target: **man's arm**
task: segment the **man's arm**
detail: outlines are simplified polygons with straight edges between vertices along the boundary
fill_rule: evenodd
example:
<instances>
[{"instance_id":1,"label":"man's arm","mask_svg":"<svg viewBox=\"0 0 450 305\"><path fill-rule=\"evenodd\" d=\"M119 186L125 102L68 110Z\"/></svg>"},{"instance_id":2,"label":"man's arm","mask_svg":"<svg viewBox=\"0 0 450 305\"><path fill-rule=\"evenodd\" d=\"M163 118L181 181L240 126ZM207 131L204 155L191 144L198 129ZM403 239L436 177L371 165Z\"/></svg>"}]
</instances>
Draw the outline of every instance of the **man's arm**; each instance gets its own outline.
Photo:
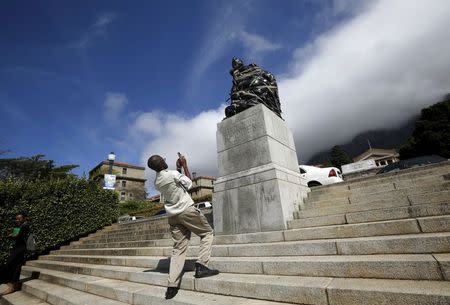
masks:
<instances>
[{"instance_id":1,"label":"man's arm","mask_svg":"<svg viewBox=\"0 0 450 305\"><path fill-rule=\"evenodd\" d=\"M176 175L174 179L177 184L181 186L181 187L187 191L188 190L191 188L193 183L192 183L191 179L190 179L186 176L182 174L178 173L178 175Z\"/></svg>"}]
</instances>

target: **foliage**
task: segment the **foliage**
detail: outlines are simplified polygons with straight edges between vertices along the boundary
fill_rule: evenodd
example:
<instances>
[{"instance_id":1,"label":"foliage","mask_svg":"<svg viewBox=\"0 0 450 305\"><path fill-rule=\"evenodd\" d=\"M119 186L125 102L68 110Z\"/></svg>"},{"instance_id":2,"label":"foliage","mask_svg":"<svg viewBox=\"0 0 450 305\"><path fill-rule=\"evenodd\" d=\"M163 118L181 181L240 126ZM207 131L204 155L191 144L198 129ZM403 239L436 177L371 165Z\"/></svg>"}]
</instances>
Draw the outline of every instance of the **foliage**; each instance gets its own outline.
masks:
<instances>
[{"instance_id":1,"label":"foliage","mask_svg":"<svg viewBox=\"0 0 450 305\"><path fill-rule=\"evenodd\" d=\"M399 150L400 158L405 159L427 155L435 154L446 158L450 158L450 94L447 94L442 101L435 104L429 107L422 109L420 118L416 122L414 130L411 137L407 141Z\"/></svg>"},{"instance_id":2,"label":"foliage","mask_svg":"<svg viewBox=\"0 0 450 305\"><path fill-rule=\"evenodd\" d=\"M337 145L333 147L331 151L331 157L330 161L333 166L336 167L341 168L341 166L345 164L352 163L352 161L348 155L342 148L341 146Z\"/></svg>"},{"instance_id":3,"label":"foliage","mask_svg":"<svg viewBox=\"0 0 450 305\"><path fill-rule=\"evenodd\" d=\"M44 155L39 154L31 157L7 158L0 158L0 180L9 179L23 179L27 180L55 178L63 178L69 175L71 170L79 166L77 165L71 165L55 166L53 160L43 160Z\"/></svg>"},{"instance_id":4,"label":"foliage","mask_svg":"<svg viewBox=\"0 0 450 305\"><path fill-rule=\"evenodd\" d=\"M164 208L164 205L160 203L153 203L153 205L151 207L135 211L134 212L130 212L130 215L135 216L140 216L149 217L153 216L159 211Z\"/></svg>"},{"instance_id":5,"label":"foliage","mask_svg":"<svg viewBox=\"0 0 450 305\"><path fill-rule=\"evenodd\" d=\"M145 200L132 199L122 202L119 203L119 214L122 215L130 214L134 212L146 209L152 208L155 204L155 203Z\"/></svg>"},{"instance_id":6,"label":"foliage","mask_svg":"<svg viewBox=\"0 0 450 305\"><path fill-rule=\"evenodd\" d=\"M212 200L212 194L207 194L209 195L200 196L202 197L193 198L193 199L195 203L208 201L211 202Z\"/></svg>"},{"instance_id":7,"label":"foliage","mask_svg":"<svg viewBox=\"0 0 450 305\"><path fill-rule=\"evenodd\" d=\"M37 251L42 252L101 228L117 220L118 214L118 198L115 192L101 189L92 181L71 176L60 179L36 180L32 181L7 179L0 182L0 228L0 263L5 261L12 243L7 238L7 233L12 226L16 213L23 212L28 213L28 221L37 240Z\"/></svg>"}]
</instances>

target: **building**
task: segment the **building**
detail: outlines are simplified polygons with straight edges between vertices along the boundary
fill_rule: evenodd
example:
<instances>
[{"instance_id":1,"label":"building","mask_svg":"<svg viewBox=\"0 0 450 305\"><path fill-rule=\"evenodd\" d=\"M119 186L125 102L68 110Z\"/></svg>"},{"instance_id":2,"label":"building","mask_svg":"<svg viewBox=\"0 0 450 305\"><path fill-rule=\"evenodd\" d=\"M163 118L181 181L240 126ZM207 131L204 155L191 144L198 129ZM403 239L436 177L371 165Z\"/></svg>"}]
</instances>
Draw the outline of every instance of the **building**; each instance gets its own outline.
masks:
<instances>
[{"instance_id":1,"label":"building","mask_svg":"<svg viewBox=\"0 0 450 305\"><path fill-rule=\"evenodd\" d=\"M146 199L145 181L146 183L145 174L145 168L140 166L122 162L113 162L113 174L116 175L116 181L115 188L119 195L119 200L124 201L132 199ZM104 175L108 173L109 169L109 161L102 161L89 172L89 178L99 182L103 185L104 181Z\"/></svg>"},{"instance_id":2,"label":"building","mask_svg":"<svg viewBox=\"0 0 450 305\"><path fill-rule=\"evenodd\" d=\"M394 149L374 149L370 148L358 156L353 159L354 163L342 165L342 172L344 180L348 181L353 179L375 175L381 168L388 165L399 161L399 156L398 152Z\"/></svg>"},{"instance_id":3,"label":"building","mask_svg":"<svg viewBox=\"0 0 450 305\"><path fill-rule=\"evenodd\" d=\"M353 159L354 162L358 162L360 161L372 159L374 160L377 167L384 166L399 161L399 156L398 152L394 149L374 149L370 148L358 156Z\"/></svg>"},{"instance_id":4,"label":"building","mask_svg":"<svg viewBox=\"0 0 450 305\"><path fill-rule=\"evenodd\" d=\"M196 176L194 172L193 175L193 180L192 178L193 185L189 192L194 201L197 199L208 196L212 196L213 191L214 187L214 182L216 178L208 176Z\"/></svg>"}]
</instances>

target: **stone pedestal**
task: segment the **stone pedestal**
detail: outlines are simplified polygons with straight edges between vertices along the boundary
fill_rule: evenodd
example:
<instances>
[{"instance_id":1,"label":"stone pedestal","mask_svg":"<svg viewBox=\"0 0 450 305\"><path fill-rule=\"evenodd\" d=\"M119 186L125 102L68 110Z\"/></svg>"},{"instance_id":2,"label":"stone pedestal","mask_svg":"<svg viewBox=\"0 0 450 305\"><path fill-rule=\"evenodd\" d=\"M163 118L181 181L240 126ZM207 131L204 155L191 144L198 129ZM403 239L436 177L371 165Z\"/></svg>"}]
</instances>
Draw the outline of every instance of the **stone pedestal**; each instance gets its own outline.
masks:
<instances>
[{"instance_id":1,"label":"stone pedestal","mask_svg":"<svg viewBox=\"0 0 450 305\"><path fill-rule=\"evenodd\" d=\"M219 176L214 185L213 203L214 227L216 234L233 234L279 230L287 229L287 221L293 219L293 213L295 208L307 194L309 189L301 179L299 171L296 151L292 134L283 120L261 103L219 123L217 133L217 143Z\"/></svg>"}]
</instances>

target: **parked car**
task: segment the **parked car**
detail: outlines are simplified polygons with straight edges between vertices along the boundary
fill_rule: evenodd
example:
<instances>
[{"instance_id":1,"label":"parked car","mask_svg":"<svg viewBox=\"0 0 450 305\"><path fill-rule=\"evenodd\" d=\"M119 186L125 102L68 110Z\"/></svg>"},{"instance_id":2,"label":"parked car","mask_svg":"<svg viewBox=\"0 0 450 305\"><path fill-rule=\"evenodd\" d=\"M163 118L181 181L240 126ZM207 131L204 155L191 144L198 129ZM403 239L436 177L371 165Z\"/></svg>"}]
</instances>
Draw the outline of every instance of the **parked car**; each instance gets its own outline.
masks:
<instances>
[{"instance_id":1,"label":"parked car","mask_svg":"<svg viewBox=\"0 0 450 305\"><path fill-rule=\"evenodd\" d=\"M421 166L431 164L443 162L449 160L445 158L437 155L427 155L425 156L417 157L403 160L390 164L381 169L377 174L380 174L390 172L394 172L409 168Z\"/></svg>"},{"instance_id":2,"label":"parked car","mask_svg":"<svg viewBox=\"0 0 450 305\"><path fill-rule=\"evenodd\" d=\"M166 210L163 208L161 209L154 214L153 216L159 216L164 215L166 214Z\"/></svg>"},{"instance_id":3,"label":"parked car","mask_svg":"<svg viewBox=\"0 0 450 305\"><path fill-rule=\"evenodd\" d=\"M212 209L212 204L210 202L206 201L207 202L199 202L194 204L195 207L199 209L204 209L202 208L208 209Z\"/></svg>"},{"instance_id":4,"label":"parked car","mask_svg":"<svg viewBox=\"0 0 450 305\"><path fill-rule=\"evenodd\" d=\"M129 222L132 221L141 220L145 218L144 216L135 216L125 215L118 218L118 220L119 223Z\"/></svg>"},{"instance_id":5,"label":"parked car","mask_svg":"<svg viewBox=\"0 0 450 305\"><path fill-rule=\"evenodd\" d=\"M304 165L300 165L299 168L302 179L303 178L306 180L308 187L311 187L323 185L327 185L341 182L343 181L341 172L338 168L334 167L321 168L313 166Z\"/></svg>"}]
</instances>

